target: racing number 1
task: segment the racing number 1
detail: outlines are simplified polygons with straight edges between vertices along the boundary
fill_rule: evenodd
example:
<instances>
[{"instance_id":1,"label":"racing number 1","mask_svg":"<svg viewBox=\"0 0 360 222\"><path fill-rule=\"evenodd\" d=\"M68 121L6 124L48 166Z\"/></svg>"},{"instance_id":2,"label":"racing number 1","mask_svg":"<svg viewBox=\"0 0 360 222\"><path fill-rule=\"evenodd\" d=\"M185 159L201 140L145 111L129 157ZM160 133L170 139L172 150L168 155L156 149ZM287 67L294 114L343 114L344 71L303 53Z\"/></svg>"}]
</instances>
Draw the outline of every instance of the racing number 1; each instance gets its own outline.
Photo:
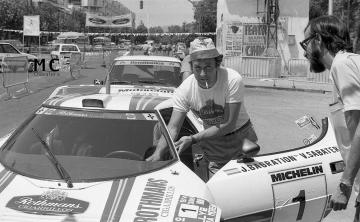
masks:
<instances>
[{"instance_id":1,"label":"racing number 1","mask_svg":"<svg viewBox=\"0 0 360 222\"><path fill-rule=\"evenodd\" d=\"M300 202L299 209L296 221L302 220L303 215L304 213L306 201L305 194L305 190L300 190L299 194L297 195L299 196L297 196L292 199L292 202Z\"/></svg>"}]
</instances>

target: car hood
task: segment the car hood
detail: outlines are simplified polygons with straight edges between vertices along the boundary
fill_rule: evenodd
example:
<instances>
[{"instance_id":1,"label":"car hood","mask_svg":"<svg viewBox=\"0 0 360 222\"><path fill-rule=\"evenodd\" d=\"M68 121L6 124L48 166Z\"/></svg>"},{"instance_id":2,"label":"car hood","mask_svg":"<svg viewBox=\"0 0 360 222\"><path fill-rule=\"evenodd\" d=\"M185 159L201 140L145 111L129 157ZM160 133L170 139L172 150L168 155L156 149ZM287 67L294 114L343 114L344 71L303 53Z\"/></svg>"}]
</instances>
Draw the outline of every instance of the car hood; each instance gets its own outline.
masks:
<instances>
[{"instance_id":1,"label":"car hood","mask_svg":"<svg viewBox=\"0 0 360 222\"><path fill-rule=\"evenodd\" d=\"M34 179L13 173L0 165L0 221L4 222L23 221L29 222L34 221L75 221L79 222L104 221L161 221L165 222L174 221L220 221L221 210L213 204L213 199L205 183L180 162L178 162L168 167L158 171L134 177L91 183L74 183L74 188L68 188L63 181L50 181Z\"/></svg>"},{"instance_id":2,"label":"car hood","mask_svg":"<svg viewBox=\"0 0 360 222\"><path fill-rule=\"evenodd\" d=\"M35 56L31 54L21 52L22 55L24 55L29 59L37 59L37 56Z\"/></svg>"}]
</instances>

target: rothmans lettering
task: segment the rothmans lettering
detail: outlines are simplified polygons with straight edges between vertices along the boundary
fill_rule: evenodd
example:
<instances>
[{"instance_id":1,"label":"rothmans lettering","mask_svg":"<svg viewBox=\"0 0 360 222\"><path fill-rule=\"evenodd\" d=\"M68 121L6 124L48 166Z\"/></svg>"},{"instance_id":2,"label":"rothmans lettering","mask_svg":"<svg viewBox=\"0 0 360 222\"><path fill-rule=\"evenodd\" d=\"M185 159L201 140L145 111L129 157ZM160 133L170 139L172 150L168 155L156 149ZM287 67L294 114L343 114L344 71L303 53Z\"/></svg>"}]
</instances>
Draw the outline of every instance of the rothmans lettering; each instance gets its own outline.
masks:
<instances>
[{"instance_id":1,"label":"rothmans lettering","mask_svg":"<svg viewBox=\"0 0 360 222\"><path fill-rule=\"evenodd\" d=\"M134 219L134 222L146 222L157 221L159 214L161 208L160 207L163 201L168 181L164 180L151 178L149 178L147 182L139 204L137 209L136 216Z\"/></svg>"}]
</instances>

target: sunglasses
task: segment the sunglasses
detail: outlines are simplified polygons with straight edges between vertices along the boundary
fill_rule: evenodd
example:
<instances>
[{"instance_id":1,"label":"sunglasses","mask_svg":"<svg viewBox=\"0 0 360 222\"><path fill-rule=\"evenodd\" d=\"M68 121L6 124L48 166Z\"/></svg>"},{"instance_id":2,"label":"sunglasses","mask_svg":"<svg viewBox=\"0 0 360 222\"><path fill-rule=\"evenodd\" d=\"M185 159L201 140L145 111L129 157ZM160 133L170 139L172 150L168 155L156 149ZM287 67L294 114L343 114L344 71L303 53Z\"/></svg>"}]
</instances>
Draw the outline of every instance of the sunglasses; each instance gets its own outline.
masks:
<instances>
[{"instance_id":1,"label":"sunglasses","mask_svg":"<svg viewBox=\"0 0 360 222\"><path fill-rule=\"evenodd\" d=\"M305 39L299 43L304 50L305 52L307 49L307 47L311 40L315 37L316 37L316 34L314 34L309 37Z\"/></svg>"}]
</instances>

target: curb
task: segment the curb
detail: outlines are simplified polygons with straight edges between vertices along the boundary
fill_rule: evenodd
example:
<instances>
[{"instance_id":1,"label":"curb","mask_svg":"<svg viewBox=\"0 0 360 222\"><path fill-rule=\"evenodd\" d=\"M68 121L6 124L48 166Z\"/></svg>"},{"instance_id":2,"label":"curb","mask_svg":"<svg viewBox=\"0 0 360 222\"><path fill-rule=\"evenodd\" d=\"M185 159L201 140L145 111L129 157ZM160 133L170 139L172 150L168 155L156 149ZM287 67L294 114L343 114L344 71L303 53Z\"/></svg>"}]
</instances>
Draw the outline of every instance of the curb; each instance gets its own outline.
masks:
<instances>
[{"instance_id":1,"label":"curb","mask_svg":"<svg viewBox=\"0 0 360 222\"><path fill-rule=\"evenodd\" d=\"M277 90L294 91L304 92L317 93L326 94L328 92L332 92L327 90L314 89L310 89L294 88L279 87L267 86L261 86L251 85L245 84L245 87L248 88L255 88L272 89Z\"/></svg>"}]
</instances>

